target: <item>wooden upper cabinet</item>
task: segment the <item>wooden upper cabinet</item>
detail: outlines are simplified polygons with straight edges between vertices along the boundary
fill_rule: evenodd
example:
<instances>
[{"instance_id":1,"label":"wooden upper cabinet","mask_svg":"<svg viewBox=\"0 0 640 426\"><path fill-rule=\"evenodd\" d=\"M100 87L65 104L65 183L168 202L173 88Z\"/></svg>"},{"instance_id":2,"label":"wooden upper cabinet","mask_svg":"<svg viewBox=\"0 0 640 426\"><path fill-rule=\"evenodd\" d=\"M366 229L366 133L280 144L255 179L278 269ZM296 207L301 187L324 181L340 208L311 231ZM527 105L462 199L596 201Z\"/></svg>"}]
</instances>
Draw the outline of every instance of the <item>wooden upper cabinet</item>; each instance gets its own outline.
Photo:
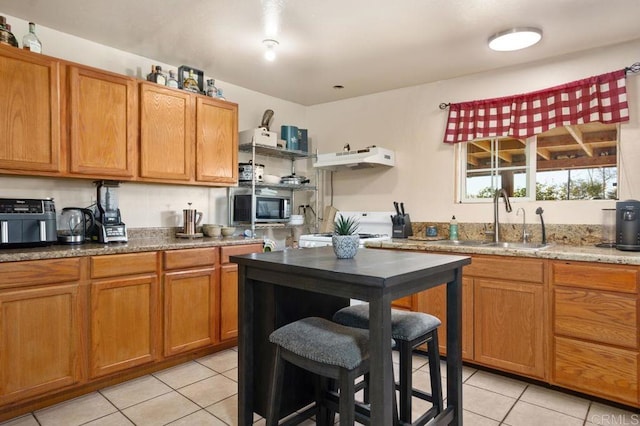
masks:
<instances>
[{"instance_id":1,"label":"wooden upper cabinet","mask_svg":"<svg viewBox=\"0 0 640 426\"><path fill-rule=\"evenodd\" d=\"M2 46L0 53L0 171L15 174L57 174L61 168L60 151L61 116L60 107L60 62L53 58L28 52L10 47Z\"/></svg>"},{"instance_id":2,"label":"wooden upper cabinet","mask_svg":"<svg viewBox=\"0 0 640 426\"><path fill-rule=\"evenodd\" d=\"M137 120L137 82L133 78L84 67L70 66L68 70L69 98L68 124L69 128L69 163L70 173L97 177L130 179L134 177L136 168Z\"/></svg>"},{"instance_id":3,"label":"wooden upper cabinet","mask_svg":"<svg viewBox=\"0 0 640 426\"><path fill-rule=\"evenodd\" d=\"M238 148L238 108L237 104L207 98L199 96L197 100L196 139L196 177L197 181L225 184L236 184L238 176L237 152Z\"/></svg>"},{"instance_id":4,"label":"wooden upper cabinet","mask_svg":"<svg viewBox=\"0 0 640 426\"><path fill-rule=\"evenodd\" d=\"M192 180L192 156L195 134L195 96L187 92L166 88L153 83L141 82L140 90L140 177L156 181L181 182L185 183Z\"/></svg>"}]
</instances>

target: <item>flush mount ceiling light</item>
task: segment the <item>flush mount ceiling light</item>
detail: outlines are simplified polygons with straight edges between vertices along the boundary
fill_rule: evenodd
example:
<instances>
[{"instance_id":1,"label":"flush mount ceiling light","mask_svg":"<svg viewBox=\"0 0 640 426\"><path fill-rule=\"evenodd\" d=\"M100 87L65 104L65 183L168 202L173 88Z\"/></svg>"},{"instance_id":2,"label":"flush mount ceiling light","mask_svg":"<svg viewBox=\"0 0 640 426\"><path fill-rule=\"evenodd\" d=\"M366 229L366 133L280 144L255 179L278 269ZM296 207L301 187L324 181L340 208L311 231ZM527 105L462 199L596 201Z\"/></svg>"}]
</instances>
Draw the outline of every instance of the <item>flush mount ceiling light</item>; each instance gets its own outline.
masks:
<instances>
[{"instance_id":1,"label":"flush mount ceiling light","mask_svg":"<svg viewBox=\"0 0 640 426\"><path fill-rule=\"evenodd\" d=\"M262 41L266 48L264 55L264 58L268 61L274 61L276 57L275 47L279 45L278 41L271 39L266 39Z\"/></svg>"},{"instance_id":2,"label":"flush mount ceiling light","mask_svg":"<svg viewBox=\"0 0 640 426\"><path fill-rule=\"evenodd\" d=\"M489 48L496 51L513 51L523 49L531 46L539 42L542 37L542 30L532 27L519 27L499 32L491 36L488 40Z\"/></svg>"}]
</instances>

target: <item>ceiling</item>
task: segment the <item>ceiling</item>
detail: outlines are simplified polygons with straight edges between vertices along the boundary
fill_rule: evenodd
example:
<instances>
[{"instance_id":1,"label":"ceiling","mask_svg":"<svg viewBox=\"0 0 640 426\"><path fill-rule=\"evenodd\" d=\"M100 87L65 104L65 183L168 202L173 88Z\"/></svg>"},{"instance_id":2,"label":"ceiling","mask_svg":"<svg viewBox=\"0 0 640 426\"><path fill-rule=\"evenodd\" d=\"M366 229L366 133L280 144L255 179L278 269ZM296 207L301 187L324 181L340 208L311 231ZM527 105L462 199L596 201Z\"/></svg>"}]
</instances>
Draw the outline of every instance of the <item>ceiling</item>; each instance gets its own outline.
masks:
<instances>
[{"instance_id":1,"label":"ceiling","mask_svg":"<svg viewBox=\"0 0 640 426\"><path fill-rule=\"evenodd\" d=\"M426 0L241 0L0 0L0 12L83 38L176 66L184 64L204 71L207 76L303 105L310 105L446 79L637 39L640 0ZM490 35L515 26L536 26L544 31L543 41L531 48L514 52L493 52L488 49L487 40ZM274 62L264 61L262 39L278 39L277 58ZM333 85L343 85L344 89L334 89ZM47 40L42 40L45 52Z\"/></svg>"}]
</instances>

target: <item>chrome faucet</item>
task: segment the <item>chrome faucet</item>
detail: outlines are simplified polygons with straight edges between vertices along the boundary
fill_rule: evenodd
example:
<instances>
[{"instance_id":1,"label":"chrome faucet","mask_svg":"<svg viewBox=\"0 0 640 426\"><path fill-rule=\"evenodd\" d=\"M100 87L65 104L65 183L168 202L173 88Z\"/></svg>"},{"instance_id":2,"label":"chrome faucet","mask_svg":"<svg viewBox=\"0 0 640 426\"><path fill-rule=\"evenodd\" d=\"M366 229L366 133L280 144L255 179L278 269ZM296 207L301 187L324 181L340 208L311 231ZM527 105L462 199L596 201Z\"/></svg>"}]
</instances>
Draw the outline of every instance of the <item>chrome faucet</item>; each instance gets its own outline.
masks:
<instances>
[{"instance_id":1,"label":"chrome faucet","mask_svg":"<svg viewBox=\"0 0 640 426\"><path fill-rule=\"evenodd\" d=\"M507 212L511 212L512 210L508 195L505 189L504 188L496 190L493 201L494 207L494 242L500 242L499 235L499 225L498 204L499 198L502 196L505 202L505 208Z\"/></svg>"},{"instance_id":2,"label":"chrome faucet","mask_svg":"<svg viewBox=\"0 0 640 426\"><path fill-rule=\"evenodd\" d=\"M516 215L519 216L519 214L522 210L523 215L522 236L522 241L523 243L527 243L529 239L529 234L526 229L526 213L524 209L525 208L518 208Z\"/></svg>"}]
</instances>

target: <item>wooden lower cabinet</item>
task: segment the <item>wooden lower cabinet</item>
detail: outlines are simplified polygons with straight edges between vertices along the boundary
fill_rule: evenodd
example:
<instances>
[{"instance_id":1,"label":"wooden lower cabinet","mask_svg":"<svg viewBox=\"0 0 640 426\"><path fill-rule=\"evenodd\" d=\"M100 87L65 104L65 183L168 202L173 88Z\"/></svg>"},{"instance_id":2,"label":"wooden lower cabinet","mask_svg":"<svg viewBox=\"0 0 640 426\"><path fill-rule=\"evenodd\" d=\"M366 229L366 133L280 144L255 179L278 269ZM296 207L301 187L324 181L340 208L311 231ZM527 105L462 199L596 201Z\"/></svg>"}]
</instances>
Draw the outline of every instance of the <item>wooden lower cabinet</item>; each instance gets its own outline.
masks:
<instances>
[{"instance_id":1,"label":"wooden lower cabinet","mask_svg":"<svg viewBox=\"0 0 640 426\"><path fill-rule=\"evenodd\" d=\"M552 383L572 389L627 404L640 406L640 391L639 387L640 373L640 330L638 310L640 300L638 296L639 278L638 267L577 262L554 261L551 265L553 320L552 368L551 377Z\"/></svg>"},{"instance_id":2,"label":"wooden lower cabinet","mask_svg":"<svg viewBox=\"0 0 640 426\"><path fill-rule=\"evenodd\" d=\"M558 336L554 338L553 369L553 383L565 387L608 399L638 406L638 384L640 355L637 350L631 350L566 338Z\"/></svg>"},{"instance_id":3,"label":"wooden lower cabinet","mask_svg":"<svg viewBox=\"0 0 640 426\"><path fill-rule=\"evenodd\" d=\"M545 378L545 323L543 286L538 284L517 283L476 278L474 292L474 360L483 364L532 377Z\"/></svg>"},{"instance_id":4,"label":"wooden lower cabinet","mask_svg":"<svg viewBox=\"0 0 640 426\"><path fill-rule=\"evenodd\" d=\"M84 264L80 259L58 259L49 260L1 263L0 268L2 283L0 294L0 406L79 384L83 379L81 364L83 359L82 333L86 288L82 283L81 269Z\"/></svg>"},{"instance_id":5,"label":"wooden lower cabinet","mask_svg":"<svg viewBox=\"0 0 640 426\"><path fill-rule=\"evenodd\" d=\"M446 304L446 286L439 286L422 292L418 296L418 310L422 312L426 312L439 318L442 323L438 330L439 349L442 354L446 354L447 325L446 318L447 313ZM474 335L474 296L473 279L467 277L463 277L462 282L463 286L462 311L462 358L465 360L473 360L474 347L473 343Z\"/></svg>"},{"instance_id":6,"label":"wooden lower cabinet","mask_svg":"<svg viewBox=\"0 0 640 426\"><path fill-rule=\"evenodd\" d=\"M0 292L0 342L2 349L0 360L0 401L4 403L44 393L72 385L80 381L80 357L82 313L80 292L78 283L51 285L22 290L6 291Z\"/></svg>"},{"instance_id":7,"label":"wooden lower cabinet","mask_svg":"<svg viewBox=\"0 0 640 426\"><path fill-rule=\"evenodd\" d=\"M464 360L515 373L541 379L545 377L545 351L547 346L545 342L546 322L545 309L544 262L539 260L523 259L511 259L495 256L473 255L471 264L463 268L462 321L462 356ZM439 286L419 294L418 310L437 316L443 323L439 330L440 351L446 354L446 286Z\"/></svg>"},{"instance_id":8,"label":"wooden lower cabinet","mask_svg":"<svg viewBox=\"0 0 640 426\"><path fill-rule=\"evenodd\" d=\"M238 265L229 262L229 256L262 252L263 248L263 244L250 244L252 245L221 247L221 271L220 275L221 291L220 316L220 336L221 340L225 340L237 338L238 334Z\"/></svg>"},{"instance_id":9,"label":"wooden lower cabinet","mask_svg":"<svg viewBox=\"0 0 640 426\"><path fill-rule=\"evenodd\" d=\"M212 345L219 341L218 332L218 320L217 311L219 296L219 289L217 275L218 248L205 248L200 249L173 250L164 252L164 265L163 284L164 340L164 356L170 356Z\"/></svg>"},{"instance_id":10,"label":"wooden lower cabinet","mask_svg":"<svg viewBox=\"0 0 640 426\"><path fill-rule=\"evenodd\" d=\"M159 285L157 275L157 252L92 257L92 277L110 275L116 276L100 279L94 279L91 284L90 296L89 355L89 373L91 378L95 378L158 360L161 326L162 322L159 313ZM129 275L117 276L127 270Z\"/></svg>"}]
</instances>

